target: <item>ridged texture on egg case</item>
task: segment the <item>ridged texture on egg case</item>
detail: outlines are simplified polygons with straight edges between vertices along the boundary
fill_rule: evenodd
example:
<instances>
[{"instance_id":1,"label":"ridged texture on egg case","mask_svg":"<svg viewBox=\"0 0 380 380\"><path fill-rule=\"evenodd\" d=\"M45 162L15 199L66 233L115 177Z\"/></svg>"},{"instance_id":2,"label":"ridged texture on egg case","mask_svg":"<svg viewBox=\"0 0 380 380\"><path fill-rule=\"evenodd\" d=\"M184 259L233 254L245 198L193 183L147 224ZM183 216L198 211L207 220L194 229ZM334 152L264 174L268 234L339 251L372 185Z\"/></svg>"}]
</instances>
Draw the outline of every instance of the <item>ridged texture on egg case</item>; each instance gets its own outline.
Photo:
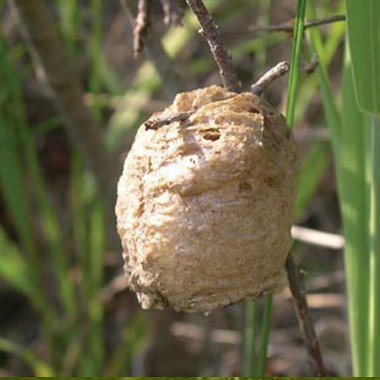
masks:
<instances>
[{"instance_id":1,"label":"ridged texture on egg case","mask_svg":"<svg viewBox=\"0 0 380 380\"><path fill-rule=\"evenodd\" d=\"M295 149L292 134L287 130L284 117L262 99L248 92L240 93L227 92L217 85L206 88L178 94L170 107L153 115L147 123L174 117L179 114L188 113L187 120L174 121L155 130L146 128L145 123L139 128L133 145L126 159L123 172L118 185L118 197L116 209L119 233L123 246L126 272L129 277L130 288L136 292L143 308L170 306L177 310L192 312L208 312L215 308L282 289L285 283L284 262L291 245L291 228L293 220Z\"/></svg>"}]
</instances>

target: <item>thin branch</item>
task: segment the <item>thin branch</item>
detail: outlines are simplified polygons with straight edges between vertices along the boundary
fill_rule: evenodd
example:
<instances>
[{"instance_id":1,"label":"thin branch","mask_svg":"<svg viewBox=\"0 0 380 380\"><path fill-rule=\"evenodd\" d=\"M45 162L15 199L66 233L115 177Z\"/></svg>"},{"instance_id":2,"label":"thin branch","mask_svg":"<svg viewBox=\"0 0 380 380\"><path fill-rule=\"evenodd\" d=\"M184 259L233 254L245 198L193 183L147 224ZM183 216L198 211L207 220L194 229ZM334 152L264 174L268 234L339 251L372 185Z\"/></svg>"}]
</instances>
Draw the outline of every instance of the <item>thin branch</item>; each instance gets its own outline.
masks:
<instances>
[{"instance_id":1,"label":"thin branch","mask_svg":"<svg viewBox=\"0 0 380 380\"><path fill-rule=\"evenodd\" d=\"M79 145L85 158L89 164L95 176L102 200L106 209L108 230L111 247L119 250L119 240L116 234L114 207L116 195L116 184L118 169L117 161L106 148L101 130L84 101L84 93L80 81L78 72L73 68L71 62L66 54L63 44L59 37L57 25L53 20L45 3L40 0L14 0L13 5L20 19L23 35L26 40L29 49L35 52L46 74L47 81L51 88L59 110L65 121L65 125L74 142Z\"/></svg>"},{"instance_id":2,"label":"thin branch","mask_svg":"<svg viewBox=\"0 0 380 380\"><path fill-rule=\"evenodd\" d=\"M319 127L303 128L296 128L293 133L294 133L294 137L296 142L301 143L308 143L318 141L327 141L327 142L331 140L330 133L330 132L327 128L317 126Z\"/></svg>"},{"instance_id":3,"label":"thin branch","mask_svg":"<svg viewBox=\"0 0 380 380\"><path fill-rule=\"evenodd\" d=\"M317 246L337 250L342 250L344 247L344 237L340 235L329 233L298 226L292 226L292 235L293 239L306 243Z\"/></svg>"},{"instance_id":4,"label":"thin branch","mask_svg":"<svg viewBox=\"0 0 380 380\"><path fill-rule=\"evenodd\" d=\"M161 0L161 2L165 17L164 18L164 22L166 25L181 26L182 24L182 20L183 14L176 3L175 0Z\"/></svg>"},{"instance_id":5,"label":"thin branch","mask_svg":"<svg viewBox=\"0 0 380 380\"><path fill-rule=\"evenodd\" d=\"M133 32L134 39L133 40L133 51L135 58L142 52L145 38L143 37L146 35L149 23L149 0L138 0L138 11Z\"/></svg>"},{"instance_id":6,"label":"thin branch","mask_svg":"<svg viewBox=\"0 0 380 380\"><path fill-rule=\"evenodd\" d=\"M146 130L156 130L165 125L168 125L174 122L181 122L185 121L190 117L193 112L182 112L177 115L162 119L156 119L154 118L149 120L144 123Z\"/></svg>"},{"instance_id":7,"label":"thin branch","mask_svg":"<svg viewBox=\"0 0 380 380\"><path fill-rule=\"evenodd\" d=\"M288 62L284 61L279 63L264 74L256 83L251 86L251 92L259 96L266 90L273 81L284 75L289 72L290 68L290 66Z\"/></svg>"},{"instance_id":8,"label":"thin branch","mask_svg":"<svg viewBox=\"0 0 380 380\"><path fill-rule=\"evenodd\" d=\"M276 25L264 26L252 26L248 28L248 31L253 33L262 32L283 32L292 34L294 26L294 20L290 20L289 22ZM304 30L312 27L344 21L346 20L345 15L337 15L322 19L306 21L304 24Z\"/></svg>"},{"instance_id":9,"label":"thin branch","mask_svg":"<svg viewBox=\"0 0 380 380\"><path fill-rule=\"evenodd\" d=\"M298 320L300 325L311 364L316 376L326 376L326 369L325 369L319 344L316 334L311 316L309 312L306 296L306 293L303 282L299 274L291 254L288 254L285 265L288 275L289 285L296 307Z\"/></svg>"},{"instance_id":10,"label":"thin branch","mask_svg":"<svg viewBox=\"0 0 380 380\"><path fill-rule=\"evenodd\" d=\"M225 89L229 91L239 91L241 86L236 74L231 58L228 54L223 43L222 43L217 26L208 12L202 0L186 0L187 4L192 10L198 19L201 26L201 32L207 41L208 43L214 58L219 68L220 75Z\"/></svg>"},{"instance_id":11,"label":"thin branch","mask_svg":"<svg viewBox=\"0 0 380 380\"><path fill-rule=\"evenodd\" d=\"M162 44L158 34L154 30L154 25L150 23L149 28L145 34L140 36L144 38L145 47L148 57L152 62L161 80L163 88L169 99L172 99L178 93L186 90L188 86L179 73L173 61L168 55ZM119 0L127 20L131 25L134 30L136 26L135 20L128 5L126 0Z\"/></svg>"}]
</instances>

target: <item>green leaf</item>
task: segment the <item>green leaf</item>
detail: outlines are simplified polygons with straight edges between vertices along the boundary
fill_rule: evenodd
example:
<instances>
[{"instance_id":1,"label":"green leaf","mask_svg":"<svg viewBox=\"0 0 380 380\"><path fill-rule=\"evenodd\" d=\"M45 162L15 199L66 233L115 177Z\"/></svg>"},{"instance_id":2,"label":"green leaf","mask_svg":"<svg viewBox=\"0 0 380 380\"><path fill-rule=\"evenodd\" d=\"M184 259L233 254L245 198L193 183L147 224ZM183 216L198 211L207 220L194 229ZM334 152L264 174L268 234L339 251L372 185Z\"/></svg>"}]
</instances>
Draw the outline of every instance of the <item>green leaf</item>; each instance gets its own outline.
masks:
<instances>
[{"instance_id":1,"label":"green leaf","mask_svg":"<svg viewBox=\"0 0 380 380\"><path fill-rule=\"evenodd\" d=\"M348 40L351 56L356 95L359 106L363 111L380 114L380 31L379 27L380 13L380 0L346 0L347 14L347 22Z\"/></svg>"}]
</instances>

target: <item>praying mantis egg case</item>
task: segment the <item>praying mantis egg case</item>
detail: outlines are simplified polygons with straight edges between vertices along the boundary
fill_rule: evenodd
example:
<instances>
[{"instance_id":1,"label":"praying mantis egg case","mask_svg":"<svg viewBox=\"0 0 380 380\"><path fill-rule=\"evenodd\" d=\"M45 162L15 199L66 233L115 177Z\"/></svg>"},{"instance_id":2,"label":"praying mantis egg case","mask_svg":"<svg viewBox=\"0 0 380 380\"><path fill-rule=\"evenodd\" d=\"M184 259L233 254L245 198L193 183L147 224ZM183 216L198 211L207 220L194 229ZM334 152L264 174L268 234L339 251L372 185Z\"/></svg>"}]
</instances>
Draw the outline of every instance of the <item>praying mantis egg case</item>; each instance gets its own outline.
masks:
<instances>
[{"instance_id":1,"label":"praying mantis egg case","mask_svg":"<svg viewBox=\"0 0 380 380\"><path fill-rule=\"evenodd\" d=\"M126 273L129 277L129 287L136 292L142 308L158 308L171 307L178 311L205 312L246 299L253 299L282 289L285 284L284 262L291 245L291 231L295 190L294 172L295 148L292 135L287 131L284 117L261 98L248 92L240 93L228 92L216 85L206 88L178 94L172 105L163 111L155 114L139 128L133 145L125 161L123 173L119 181L116 210L119 234L123 245ZM157 120L167 120L157 130L146 128L149 123L154 124Z\"/></svg>"}]
</instances>

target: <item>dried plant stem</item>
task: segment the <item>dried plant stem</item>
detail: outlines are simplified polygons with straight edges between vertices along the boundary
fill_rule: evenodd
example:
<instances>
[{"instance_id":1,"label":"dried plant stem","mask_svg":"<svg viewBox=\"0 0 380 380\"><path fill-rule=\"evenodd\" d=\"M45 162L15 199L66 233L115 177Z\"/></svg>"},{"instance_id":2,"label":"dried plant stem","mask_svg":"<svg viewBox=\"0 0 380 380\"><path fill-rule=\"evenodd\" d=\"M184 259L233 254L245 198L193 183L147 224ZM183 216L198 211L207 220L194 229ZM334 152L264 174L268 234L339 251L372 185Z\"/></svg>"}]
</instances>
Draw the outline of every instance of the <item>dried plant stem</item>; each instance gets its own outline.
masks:
<instances>
[{"instance_id":1,"label":"dried plant stem","mask_svg":"<svg viewBox=\"0 0 380 380\"><path fill-rule=\"evenodd\" d=\"M115 221L113 209L115 202L115 191L118 168L117 161L106 148L101 130L84 101L84 94L77 71L73 68L60 39L57 27L53 20L45 3L40 0L14 0L14 4L20 18L23 33L30 50L34 51L39 60L38 64L42 65L46 75L47 81L51 88L60 112L64 119L68 131L74 142L79 145L96 178L102 200L106 208L107 214L107 221L109 237L112 248L119 249L119 240L116 235Z\"/></svg>"},{"instance_id":2,"label":"dried plant stem","mask_svg":"<svg viewBox=\"0 0 380 380\"><path fill-rule=\"evenodd\" d=\"M175 0L161 0L161 2L165 17L164 16L164 21L166 25L180 26L182 23L182 17L183 15L177 4Z\"/></svg>"},{"instance_id":3,"label":"dried plant stem","mask_svg":"<svg viewBox=\"0 0 380 380\"><path fill-rule=\"evenodd\" d=\"M168 55L163 46L158 34L154 32L154 26L151 22L147 31L142 35L139 36L144 39L144 46L149 59L151 60L161 80L162 86L168 98L171 99L178 93L186 90L188 86L178 71L175 64ZM126 0L119 0L123 11L129 23L131 24L134 31L136 28L136 22L133 16Z\"/></svg>"},{"instance_id":4,"label":"dried plant stem","mask_svg":"<svg viewBox=\"0 0 380 380\"><path fill-rule=\"evenodd\" d=\"M289 254L286 260L285 266L287 271L290 289L296 306L298 321L304 336L304 340L312 366L317 376L327 376L323 361L320 348L314 327L312 319L309 312L306 296L306 292L303 284L293 259L291 255Z\"/></svg>"},{"instance_id":5,"label":"dried plant stem","mask_svg":"<svg viewBox=\"0 0 380 380\"><path fill-rule=\"evenodd\" d=\"M138 0L138 11L133 32L134 39L133 40L133 48L134 56L136 57L142 52L145 38L144 37L147 32L149 21L149 0Z\"/></svg>"},{"instance_id":6,"label":"dried plant stem","mask_svg":"<svg viewBox=\"0 0 380 380\"><path fill-rule=\"evenodd\" d=\"M265 73L256 83L251 86L251 92L255 94L260 96L274 80L275 80L289 72L290 68L290 66L288 62L284 61L279 63L274 67Z\"/></svg>"},{"instance_id":7,"label":"dried plant stem","mask_svg":"<svg viewBox=\"0 0 380 380\"><path fill-rule=\"evenodd\" d=\"M156 130L165 125L172 124L170 123L177 122L181 122L185 121L190 117L193 112L182 112L177 115L162 119L153 119L149 120L144 123L146 129L149 130Z\"/></svg>"},{"instance_id":8,"label":"dried plant stem","mask_svg":"<svg viewBox=\"0 0 380 380\"><path fill-rule=\"evenodd\" d=\"M260 26L253 26L248 29L251 32L257 33L258 32L279 32L293 33L294 26L293 24L293 20L289 21L289 22L276 25L271 25L266 27ZM304 22L304 30L313 27L338 22L345 21L345 15L337 15L318 20L312 20Z\"/></svg>"},{"instance_id":9,"label":"dried plant stem","mask_svg":"<svg viewBox=\"0 0 380 380\"><path fill-rule=\"evenodd\" d=\"M196 16L201 26L201 31L208 43L214 58L219 68L220 75L225 89L229 91L239 91L241 86L236 74L231 58L227 52L224 45L221 40L217 27L211 16L208 12L202 0L186 0L187 4L192 10Z\"/></svg>"}]
</instances>

